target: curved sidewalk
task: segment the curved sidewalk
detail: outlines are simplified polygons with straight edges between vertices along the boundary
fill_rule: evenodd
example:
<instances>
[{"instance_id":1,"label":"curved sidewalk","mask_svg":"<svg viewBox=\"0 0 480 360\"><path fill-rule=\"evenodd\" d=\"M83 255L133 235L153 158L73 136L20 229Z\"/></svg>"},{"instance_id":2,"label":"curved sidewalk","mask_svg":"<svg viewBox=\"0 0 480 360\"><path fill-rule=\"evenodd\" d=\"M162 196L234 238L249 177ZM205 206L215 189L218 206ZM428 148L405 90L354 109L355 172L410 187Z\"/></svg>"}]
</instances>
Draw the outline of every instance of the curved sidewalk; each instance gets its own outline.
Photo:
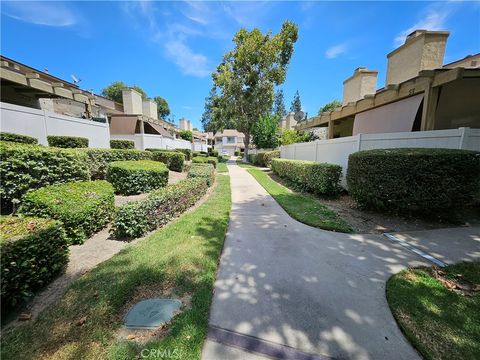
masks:
<instances>
[{"instance_id":1,"label":"curved sidewalk","mask_svg":"<svg viewBox=\"0 0 480 360\"><path fill-rule=\"evenodd\" d=\"M249 173L232 162L228 166L231 178L232 196L232 209L229 229L219 267L210 317L211 334L204 347L202 359L251 359L282 358L315 359L326 358L357 359L419 359L418 355L405 339L392 316L385 298L385 282L392 275L407 266L430 265L423 259L379 235L344 234L325 231L304 225L291 218ZM249 339L267 349L279 349L276 355L266 356L241 349ZM222 332L227 334L233 339L230 343L222 340ZM286 356L281 350L294 351ZM220 332L219 339L211 335ZM308 357L305 353L317 355Z\"/></svg>"}]
</instances>

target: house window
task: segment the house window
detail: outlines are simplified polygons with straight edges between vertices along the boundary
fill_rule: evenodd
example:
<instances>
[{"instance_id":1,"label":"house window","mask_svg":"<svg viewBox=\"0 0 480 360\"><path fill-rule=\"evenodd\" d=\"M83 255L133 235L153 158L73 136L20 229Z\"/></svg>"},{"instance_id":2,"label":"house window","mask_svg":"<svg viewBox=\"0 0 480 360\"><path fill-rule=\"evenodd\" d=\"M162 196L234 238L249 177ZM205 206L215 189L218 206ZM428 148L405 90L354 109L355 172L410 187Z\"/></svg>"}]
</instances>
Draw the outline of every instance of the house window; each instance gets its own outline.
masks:
<instances>
[{"instance_id":1,"label":"house window","mask_svg":"<svg viewBox=\"0 0 480 360\"><path fill-rule=\"evenodd\" d=\"M234 144L235 142L235 137L227 137L227 143L230 144Z\"/></svg>"}]
</instances>

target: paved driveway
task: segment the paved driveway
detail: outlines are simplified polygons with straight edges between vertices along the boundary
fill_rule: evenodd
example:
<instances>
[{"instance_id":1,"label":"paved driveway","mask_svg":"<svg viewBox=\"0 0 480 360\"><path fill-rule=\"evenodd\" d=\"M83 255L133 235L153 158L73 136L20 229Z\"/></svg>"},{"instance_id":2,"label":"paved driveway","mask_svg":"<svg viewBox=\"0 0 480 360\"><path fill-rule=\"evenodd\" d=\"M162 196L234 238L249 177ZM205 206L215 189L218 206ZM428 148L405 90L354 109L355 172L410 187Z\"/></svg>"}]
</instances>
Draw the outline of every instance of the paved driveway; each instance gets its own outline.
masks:
<instances>
[{"instance_id":1,"label":"paved driveway","mask_svg":"<svg viewBox=\"0 0 480 360\"><path fill-rule=\"evenodd\" d=\"M255 180L246 170L233 164L228 164L232 188L232 208L231 219L215 287L215 292L210 318L210 326L217 329L225 329L234 334L244 335L272 344L284 345L308 353L343 359L415 359L419 357L403 336L390 312L385 296L385 282L393 274L408 266L429 265L420 257L380 235L353 235L328 232L304 225L291 218ZM258 359L263 357L220 344L208 339L203 352L203 359Z\"/></svg>"}]
</instances>

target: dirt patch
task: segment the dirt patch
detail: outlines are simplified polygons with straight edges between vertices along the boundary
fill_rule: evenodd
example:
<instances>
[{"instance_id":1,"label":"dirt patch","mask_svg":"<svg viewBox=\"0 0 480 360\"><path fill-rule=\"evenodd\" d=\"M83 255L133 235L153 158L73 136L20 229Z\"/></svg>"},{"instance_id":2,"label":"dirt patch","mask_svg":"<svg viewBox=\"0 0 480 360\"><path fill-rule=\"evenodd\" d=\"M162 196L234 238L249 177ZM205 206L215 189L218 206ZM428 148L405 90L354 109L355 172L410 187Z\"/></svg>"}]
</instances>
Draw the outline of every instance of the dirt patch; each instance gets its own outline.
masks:
<instances>
[{"instance_id":1,"label":"dirt patch","mask_svg":"<svg viewBox=\"0 0 480 360\"><path fill-rule=\"evenodd\" d=\"M480 208L471 208L463 210L461 214L456 214L458 218L463 219L463 223L452 223L435 219L424 219L416 217L404 217L392 214L388 214L361 209L349 195L344 194L335 199L326 199L320 198L308 193L304 193L305 196L313 197L330 208L335 211L353 228L355 233L374 233L395 232L425 230L450 227L467 226L480 225ZM272 179L287 187L289 186L280 178L270 171L268 174Z\"/></svg>"}]
</instances>

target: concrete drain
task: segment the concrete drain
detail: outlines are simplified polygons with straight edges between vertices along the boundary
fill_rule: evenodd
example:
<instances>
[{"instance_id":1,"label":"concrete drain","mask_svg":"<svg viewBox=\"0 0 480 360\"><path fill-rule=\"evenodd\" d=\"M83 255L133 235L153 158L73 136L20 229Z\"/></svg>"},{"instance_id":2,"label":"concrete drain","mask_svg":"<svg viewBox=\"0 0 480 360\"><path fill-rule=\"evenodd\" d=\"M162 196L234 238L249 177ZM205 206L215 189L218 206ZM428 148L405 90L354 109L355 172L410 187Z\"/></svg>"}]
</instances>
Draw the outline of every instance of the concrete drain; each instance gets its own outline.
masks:
<instances>
[{"instance_id":1,"label":"concrete drain","mask_svg":"<svg viewBox=\"0 0 480 360\"><path fill-rule=\"evenodd\" d=\"M139 302L132 307L125 316L125 327L128 329L156 329L166 322L170 321L175 314L180 309L182 302L176 299L147 299Z\"/></svg>"}]
</instances>

